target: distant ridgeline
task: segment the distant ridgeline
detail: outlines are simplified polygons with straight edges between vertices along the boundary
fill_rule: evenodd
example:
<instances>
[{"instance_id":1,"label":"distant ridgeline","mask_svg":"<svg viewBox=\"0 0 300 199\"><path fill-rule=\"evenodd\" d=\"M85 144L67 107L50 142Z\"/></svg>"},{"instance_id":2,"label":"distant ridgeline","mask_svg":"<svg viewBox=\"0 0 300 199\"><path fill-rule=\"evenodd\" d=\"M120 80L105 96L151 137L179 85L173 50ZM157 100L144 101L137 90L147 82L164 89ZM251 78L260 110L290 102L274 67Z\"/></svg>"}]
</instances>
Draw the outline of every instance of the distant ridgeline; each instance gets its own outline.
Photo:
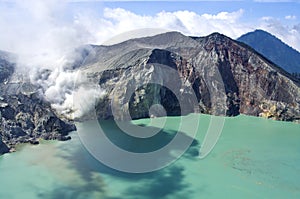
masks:
<instances>
[{"instance_id":1,"label":"distant ridgeline","mask_svg":"<svg viewBox=\"0 0 300 199\"><path fill-rule=\"evenodd\" d=\"M273 35L265 31L261 30L255 30L254 32L250 32L243 35L239 38L237 40L242 42L248 45L264 56L271 61L293 75L296 78L300 79L300 53L296 50L289 46Z\"/></svg>"},{"instance_id":2,"label":"distant ridgeline","mask_svg":"<svg viewBox=\"0 0 300 199\"><path fill-rule=\"evenodd\" d=\"M293 72L292 75L296 78L300 80L300 73Z\"/></svg>"}]
</instances>

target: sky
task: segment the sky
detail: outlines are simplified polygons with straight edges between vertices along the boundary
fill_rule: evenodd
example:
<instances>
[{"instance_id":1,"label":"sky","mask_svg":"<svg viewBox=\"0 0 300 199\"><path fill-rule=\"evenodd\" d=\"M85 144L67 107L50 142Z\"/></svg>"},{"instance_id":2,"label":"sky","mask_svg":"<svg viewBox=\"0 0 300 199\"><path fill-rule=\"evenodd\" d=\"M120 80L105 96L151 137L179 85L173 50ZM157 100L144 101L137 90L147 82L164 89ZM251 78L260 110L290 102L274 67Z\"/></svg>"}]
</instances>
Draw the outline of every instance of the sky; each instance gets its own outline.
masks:
<instances>
[{"instance_id":1,"label":"sky","mask_svg":"<svg viewBox=\"0 0 300 199\"><path fill-rule=\"evenodd\" d=\"M143 28L162 28L162 29L179 31L187 35L200 36L204 36L214 32L219 32L235 39L248 32L257 29L263 29L273 34L300 52L300 1L255 0L251 1L143 1L103 1L71 0L29 0L25 1L19 0L0 0L0 25L1 29L0 40L0 49L2 50L18 52L22 53L28 51L28 46L39 51L47 51L46 47L56 52L63 52L76 46L89 43L96 44L101 44L112 37L127 31Z\"/></svg>"}]
</instances>

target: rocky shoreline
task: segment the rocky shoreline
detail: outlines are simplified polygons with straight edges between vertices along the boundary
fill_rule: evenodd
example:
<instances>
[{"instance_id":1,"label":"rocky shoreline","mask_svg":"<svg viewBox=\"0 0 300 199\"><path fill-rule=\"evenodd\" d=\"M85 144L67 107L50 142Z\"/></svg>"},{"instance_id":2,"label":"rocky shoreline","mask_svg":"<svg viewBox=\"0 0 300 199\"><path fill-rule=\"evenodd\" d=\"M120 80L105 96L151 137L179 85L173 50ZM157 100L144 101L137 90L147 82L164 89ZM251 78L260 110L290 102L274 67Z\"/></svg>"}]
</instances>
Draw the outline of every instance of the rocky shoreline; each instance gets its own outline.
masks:
<instances>
[{"instance_id":1,"label":"rocky shoreline","mask_svg":"<svg viewBox=\"0 0 300 199\"><path fill-rule=\"evenodd\" d=\"M55 139L64 141L72 138L67 134L77 129L76 127L72 122L60 119L51 107L51 104L44 99L35 89L35 86L26 81L12 81L14 75L16 75L14 71L15 67L14 63L9 61L8 55L0 51L0 122L1 120L0 129L0 155L6 153L15 151L15 148L18 144L23 143L39 144L39 139L50 140Z\"/></svg>"},{"instance_id":2,"label":"rocky shoreline","mask_svg":"<svg viewBox=\"0 0 300 199\"><path fill-rule=\"evenodd\" d=\"M21 94L15 95L6 96L0 98L0 121L1 119L0 132L1 139L0 148L0 154L11 152L15 150L16 145L23 143L39 144L39 139L50 140L59 140L64 141L72 138L67 134L70 132L76 130L76 126L68 121L64 121L55 114L51 108L50 104L34 94L29 96L19 93Z\"/></svg>"}]
</instances>

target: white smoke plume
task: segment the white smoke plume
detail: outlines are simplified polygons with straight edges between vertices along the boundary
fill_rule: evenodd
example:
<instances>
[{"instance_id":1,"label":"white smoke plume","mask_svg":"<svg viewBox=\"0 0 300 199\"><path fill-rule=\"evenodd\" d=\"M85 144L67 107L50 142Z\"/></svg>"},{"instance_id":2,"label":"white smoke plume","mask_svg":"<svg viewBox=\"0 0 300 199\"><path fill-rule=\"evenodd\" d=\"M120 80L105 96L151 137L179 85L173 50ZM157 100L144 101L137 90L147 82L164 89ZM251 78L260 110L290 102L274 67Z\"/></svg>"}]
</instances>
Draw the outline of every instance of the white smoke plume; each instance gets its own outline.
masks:
<instances>
[{"instance_id":1,"label":"white smoke plume","mask_svg":"<svg viewBox=\"0 0 300 199\"><path fill-rule=\"evenodd\" d=\"M46 98L58 112L62 114L72 112L72 116L76 117L80 117L90 105L89 101L93 101L95 97L101 97L104 91L90 87L87 87L84 83L79 81L77 72L70 69L70 63L81 57L80 52L76 53L75 49L85 44L96 42L90 32L77 23L76 18L67 16L67 2L59 0L48 0L42 1L30 0L26 1L18 0L12 2L2 3L0 9L0 26L5 28L1 29L0 44L0 49L12 52L18 55L17 72L28 74L32 83L42 87L43 93ZM73 99L75 93L76 95L76 104ZM80 92L82 96L78 96Z\"/></svg>"}]
</instances>

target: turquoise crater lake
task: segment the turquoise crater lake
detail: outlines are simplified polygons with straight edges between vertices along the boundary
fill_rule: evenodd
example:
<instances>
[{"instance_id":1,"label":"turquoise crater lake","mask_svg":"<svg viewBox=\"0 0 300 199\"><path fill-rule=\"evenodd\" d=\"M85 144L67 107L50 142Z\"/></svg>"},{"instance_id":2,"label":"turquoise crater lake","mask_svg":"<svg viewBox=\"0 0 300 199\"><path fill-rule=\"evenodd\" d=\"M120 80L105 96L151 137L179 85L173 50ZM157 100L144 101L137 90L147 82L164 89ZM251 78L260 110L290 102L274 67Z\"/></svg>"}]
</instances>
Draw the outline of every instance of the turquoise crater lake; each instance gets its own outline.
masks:
<instances>
[{"instance_id":1,"label":"turquoise crater lake","mask_svg":"<svg viewBox=\"0 0 300 199\"><path fill-rule=\"evenodd\" d=\"M275 121L241 115L233 118L225 118L225 124L220 138L217 144L210 154L204 159L197 158L196 152L198 151L212 116L195 114L185 116L190 122L190 128L194 128L193 122L197 117L201 117L200 127L196 137L197 141L180 159L160 170L143 174L131 174L119 172L109 168L95 160L87 151L81 143L78 133L90 133L97 130L97 121L91 121L77 124L78 131L71 134L72 138L69 142L44 141L38 146L26 145L20 146L17 152L10 154L6 154L0 157L0 198L19 199L59 199L63 198L72 199L92 199L96 198L113 199L150 199L154 198L179 199L183 198L196 199L212 199L227 198L238 199L283 198L296 199L300 198L300 124ZM169 117L164 129L167 133L177 131L180 117ZM162 118L136 120L132 122L139 125L156 126ZM128 144L128 142L123 142L122 137L116 136L117 142L124 147L135 148L137 143ZM163 146L158 139L157 145L140 145L141 150L148 150ZM117 131L109 120L105 125L111 130L113 136Z\"/></svg>"}]
</instances>

